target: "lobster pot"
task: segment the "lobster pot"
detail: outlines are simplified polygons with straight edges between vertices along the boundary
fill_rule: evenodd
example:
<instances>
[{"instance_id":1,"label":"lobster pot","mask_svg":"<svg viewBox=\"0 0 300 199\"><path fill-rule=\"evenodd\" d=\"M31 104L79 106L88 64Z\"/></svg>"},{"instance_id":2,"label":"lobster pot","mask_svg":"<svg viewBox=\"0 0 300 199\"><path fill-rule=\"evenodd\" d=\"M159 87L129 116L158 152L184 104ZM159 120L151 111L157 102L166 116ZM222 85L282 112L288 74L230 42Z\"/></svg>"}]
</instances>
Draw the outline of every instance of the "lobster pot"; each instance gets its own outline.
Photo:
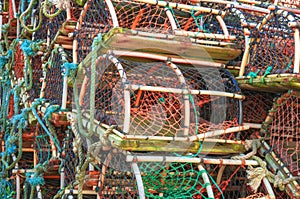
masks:
<instances>
[{"instance_id":1,"label":"lobster pot","mask_svg":"<svg viewBox=\"0 0 300 199\"><path fill-rule=\"evenodd\" d=\"M68 62L68 55L65 50L61 49L63 48L58 47L53 50L52 51L51 55L48 61L44 66L44 75L42 89L40 95L41 98L45 98L48 101L53 105L54 104L58 105L65 109L67 105L70 101L72 99L71 96L72 94L71 89L68 89L68 78L66 72L67 69L63 65Z\"/></svg>"},{"instance_id":2,"label":"lobster pot","mask_svg":"<svg viewBox=\"0 0 300 199\"><path fill-rule=\"evenodd\" d=\"M241 68L245 67L245 71L241 71L240 76L245 75L253 76L255 72L255 76L264 76L272 74L295 73L299 73L299 29L293 28L293 24L299 21L299 17L292 13L281 10L274 10L264 17L258 28L251 31L249 49L244 53L243 62Z\"/></svg>"},{"instance_id":3,"label":"lobster pot","mask_svg":"<svg viewBox=\"0 0 300 199\"><path fill-rule=\"evenodd\" d=\"M73 33L74 38L73 45L73 61L76 63L80 63L86 56L91 50L93 39L95 37L100 33L105 33L109 31L112 27L118 26L113 21L111 14L112 9L108 8L112 3L108 0L106 1L102 0L97 1L87 1L81 13Z\"/></svg>"},{"instance_id":4,"label":"lobster pot","mask_svg":"<svg viewBox=\"0 0 300 199\"><path fill-rule=\"evenodd\" d=\"M106 54L99 57L94 61L97 73L91 72L91 68L86 68L86 75L82 80L80 75L77 80L81 88L78 100L81 106L81 110L85 112L93 113L97 121L110 125L117 125L120 130L131 135L160 136L189 136L199 134L218 129L226 129L239 125L241 113L240 100L242 96L238 94L239 90L238 86L229 72L223 69L187 66L180 65L169 62L144 62L129 60L122 58L116 58L112 55Z\"/></svg>"},{"instance_id":5,"label":"lobster pot","mask_svg":"<svg viewBox=\"0 0 300 199\"><path fill-rule=\"evenodd\" d=\"M243 95L245 95L245 99L243 102L243 121L247 123L255 123L260 124L265 121L266 118L268 114L268 112L272 107L274 100L278 94L268 93L263 92L246 90L242 90Z\"/></svg>"},{"instance_id":6,"label":"lobster pot","mask_svg":"<svg viewBox=\"0 0 300 199\"><path fill-rule=\"evenodd\" d=\"M290 173L294 176L299 176L300 172L300 148L299 141L300 143L299 130L299 113L300 109L299 102L300 96L298 92L289 92L284 94L280 97L274 103L273 108L270 110L269 115L263 125L261 132L265 140L283 163L288 169Z\"/></svg>"},{"instance_id":7,"label":"lobster pot","mask_svg":"<svg viewBox=\"0 0 300 199\"><path fill-rule=\"evenodd\" d=\"M14 60L13 71L12 69L14 79L13 80L14 84L20 84L20 82L25 81L27 89L28 94L27 98L29 102L31 102L39 96L39 92L41 88L41 82L40 80L42 76L43 71L42 70L41 55L36 54L36 55L26 58L24 52L21 47L23 42L27 42L28 41L22 41L22 42L18 42L13 45L15 45Z\"/></svg>"}]
</instances>

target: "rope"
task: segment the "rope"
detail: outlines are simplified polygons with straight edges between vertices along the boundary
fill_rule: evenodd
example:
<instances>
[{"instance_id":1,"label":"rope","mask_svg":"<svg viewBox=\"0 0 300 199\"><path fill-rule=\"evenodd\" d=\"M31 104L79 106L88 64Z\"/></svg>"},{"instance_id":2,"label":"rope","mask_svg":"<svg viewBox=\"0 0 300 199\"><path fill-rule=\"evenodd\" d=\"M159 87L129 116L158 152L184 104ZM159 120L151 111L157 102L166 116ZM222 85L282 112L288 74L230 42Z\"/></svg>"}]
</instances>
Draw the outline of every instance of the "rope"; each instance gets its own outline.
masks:
<instances>
[{"instance_id":1,"label":"rope","mask_svg":"<svg viewBox=\"0 0 300 199\"><path fill-rule=\"evenodd\" d=\"M39 116L36 110L36 108L40 105L41 105L44 100L42 99L37 99L36 101L32 103L32 111L36 119L37 119L41 126L50 138L54 143L58 151L61 152L61 148L59 142L56 138L56 135L52 135L51 133L43 122L41 118Z\"/></svg>"},{"instance_id":2,"label":"rope","mask_svg":"<svg viewBox=\"0 0 300 199\"><path fill-rule=\"evenodd\" d=\"M246 140L245 145L246 150L250 150L252 147L252 151L245 155L237 156L233 156L232 159L237 160L243 160L250 159L252 157L257 154L258 147L259 149L261 145L261 143L259 139L255 139L257 140Z\"/></svg>"},{"instance_id":3,"label":"rope","mask_svg":"<svg viewBox=\"0 0 300 199\"><path fill-rule=\"evenodd\" d=\"M63 10L60 9L54 13L53 14L49 14L47 11L47 10L51 4L50 4L48 0L45 0L45 1L41 3L42 7L43 14L48 18L50 18L50 19L55 17L59 15ZM60 3L60 0L59 1Z\"/></svg>"},{"instance_id":4,"label":"rope","mask_svg":"<svg viewBox=\"0 0 300 199\"><path fill-rule=\"evenodd\" d=\"M24 23L25 19L25 16L30 15L29 11L30 12L31 12L36 2L36 0L31 0L29 5L27 9L23 12L22 13L19 17L19 20L22 27L26 30L31 33L35 32L40 29L40 28L42 24L42 9L40 9L39 14L39 22L37 26L38 27L36 27L32 29L31 29ZM22 1L21 8L22 12L24 9L24 1Z\"/></svg>"},{"instance_id":5,"label":"rope","mask_svg":"<svg viewBox=\"0 0 300 199\"><path fill-rule=\"evenodd\" d=\"M0 56L0 69L3 70L5 65L9 62L8 61L12 56L12 50L8 50L6 54L7 55L4 55Z\"/></svg>"},{"instance_id":6,"label":"rope","mask_svg":"<svg viewBox=\"0 0 300 199\"><path fill-rule=\"evenodd\" d=\"M273 71L273 66L268 66L262 78L261 77L261 82L264 83L265 83L265 77L270 74L271 74L272 69Z\"/></svg>"},{"instance_id":7,"label":"rope","mask_svg":"<svg viewBox=\"0 0 300 199\"><path fill-rule=\"evenodd\" d=\"M257 77L259 72L261 72L259 70L255 72L250 72L247 76L251 77L250 78L249 83L252 84L253 83L253 79Z\"/></svg>"},{"instance_id":8,"label":"rope","mask_svg":"<svg viewBox=\"0 0 300 199\"><path fill-rule=\"evenodd\" d=\"M61 66L65 68L65 71L64 76L71 77L75 76L75 74L78 68L78 64L66 62Z\"/></svg>"}]
</instances>

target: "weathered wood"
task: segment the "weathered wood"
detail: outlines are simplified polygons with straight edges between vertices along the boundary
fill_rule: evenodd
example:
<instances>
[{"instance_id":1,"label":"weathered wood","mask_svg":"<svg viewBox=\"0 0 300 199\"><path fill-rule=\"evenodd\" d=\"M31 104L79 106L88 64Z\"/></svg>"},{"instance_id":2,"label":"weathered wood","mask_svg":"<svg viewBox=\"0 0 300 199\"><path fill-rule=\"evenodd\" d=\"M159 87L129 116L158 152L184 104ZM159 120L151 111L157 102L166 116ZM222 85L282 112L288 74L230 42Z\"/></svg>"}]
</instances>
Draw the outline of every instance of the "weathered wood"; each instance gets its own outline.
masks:
<instances>
[{"instance_id":1,"label":"weathered wood","mask_svg":"<svg viewBox=\"0 0 300 199\"><path fill-rule=\"evenodd\" d=\"M238 77L236 78L239 84L240 88L250 90L260 91L271 92L282 92L287 91L291 89L296 90L300 90L300 78L299 74L298 76L294 74L290 74L288 75L284 75L268 76L264 78L262 77L258 77L253 79L251 84L250 81L250 77Z\"/></svg>"}]
</instances>

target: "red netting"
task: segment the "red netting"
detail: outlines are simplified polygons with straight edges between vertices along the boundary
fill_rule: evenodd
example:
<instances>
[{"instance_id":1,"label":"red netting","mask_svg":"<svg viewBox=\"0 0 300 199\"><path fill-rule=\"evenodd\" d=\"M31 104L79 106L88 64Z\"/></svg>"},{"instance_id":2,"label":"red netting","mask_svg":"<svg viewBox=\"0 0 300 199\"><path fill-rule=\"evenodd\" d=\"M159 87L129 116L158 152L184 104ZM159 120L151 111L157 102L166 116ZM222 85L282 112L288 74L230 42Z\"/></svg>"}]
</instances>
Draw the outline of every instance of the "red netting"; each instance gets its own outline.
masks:
<instances>
[{"instance_id":1,"label":"red netting","mask_svg":"<svg viewBox=\"0 0 300 199\"><path fill-rule=\"evenodd\" d=\"M17 80L21 78L24 78L24 71L23 73L25 63L24 62L25 60L23 52L21 49L19 44L17 44L15 50L15 64L13 68L14 68L14 72L15 76L17 79Z\"/></svg>"},{"instance_id":2,"label":"red netting","mask_svg":"<svg viewBox=\"0 0 300 199\"><path fill-rule=\"evenodd\" d=\"M206 169L214 179L217 184L222 191L223 195L223 197L216 186L213 186L214 193L217 193L214 198L226 198L224 199L231 198L246 198L251 195L253 194L247 184L248 182L246 175L246 169L245 167L241 165L237 166L223 165L215 165L205 164ZM259 192L264 194L265 195L269 194L268 193L265 189L263 185L261 185L258 191Z\"/></svg>"},{"instance_id":3,"label":"red netting","mask_svg":"<svg viewBox=\"0 0 300 199\"><path fill-rule=\"evenodd\" d=\"M144 4L131 1L125 1L115 0L113 1L120 27L125 28L136 30L141 30L149 32L156 32L167 33L172 30L171 25L164 9L165 8L149 4Z\"/></svg>"},{"instance_id":4,"label":"red netting","mask_svg":"<svg viewBox=\"0 0 300 199\"><path fill-rule=\"evenodd\" d=\"M245 94L245 99L243 102L243 121L247 123L256 123L260 124L265 121L266 118L268 114L268 112L272 107L274 101L273 101L276 96L278 96L278 94L269 93L253 91L246 90L242 90L244 96Z\"/></svg>"},{"instance_id":5,"label":"red netting","mask_svg":"<svg viewBox=\"0 0 300 199\"><path fill-rule=\"evenodd\" d=\"M105 123L109 125L117 124L120 129L124 128L133 135L178 136L200 134L211 130L231 128L238 125L240 120L239 114L240 105L239 100L221 95L205 95L201 94L189 95L181 95L186 83L187 89L194 90L221 91L231 93L239 93L238 85L230 79L226 70L217 70L214 68L195 68L177 65L185 79L185 83L180 79L180 75L165 63L161 62L155 62L149 63L128 61L124 59L118 59L118 64L121 64L123 69L118 68L111 61L107 55L106 58L100 59L96 67L98 71L96 78L96 84L91 89L95 88L95 110L90 110L90 68L87 69L87 77L83 80L78 80L80 83L85 82L81 87L81 92L79 101L81 102L83 111L93 111L97 120L101 123ZM130 109L130 121L126 120L125 116L126 109ZM129 87L124 90L124 80L119 76L126 76L126 83ZM139 86L150 86L150 90L141 90ZM130 106L126 102L129 98L124 98L124 94L130 96ZM185 126L189 123L188 128Z\"/></svg>"},{"instance_id":6,"label":"red netting","mask_svg":"<svg viewBox=\"0 0 300 199\"><path fill-rule=\"evenodd\" d=\"M263 126L262 133L265 139L272 148L272 149L278 156L282 160L285 165L294 176L298 176L300 173L300 156L299 158L300 151L299 144L300 140L299 133L299 117L300 113L299 98L299 93L295 92L291 92L284 94L275 102L272 110L270 110L269 116Z\"/></svg>"}]
</instances>

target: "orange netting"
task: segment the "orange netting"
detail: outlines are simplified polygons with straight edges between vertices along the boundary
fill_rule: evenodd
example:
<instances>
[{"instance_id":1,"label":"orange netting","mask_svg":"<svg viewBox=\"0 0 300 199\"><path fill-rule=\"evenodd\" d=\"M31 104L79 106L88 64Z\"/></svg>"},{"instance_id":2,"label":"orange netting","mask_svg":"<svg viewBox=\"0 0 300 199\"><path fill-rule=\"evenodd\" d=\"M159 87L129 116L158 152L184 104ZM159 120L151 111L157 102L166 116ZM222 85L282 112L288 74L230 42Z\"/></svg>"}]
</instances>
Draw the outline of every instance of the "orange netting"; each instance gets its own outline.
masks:
<instances>
[{"instance_id":1,"label":"orange netting","mask_svg":"<svg viewBox=\"0 0 300 199\"><path fill-rule=\"evenodd\" d=\"M297 176L300 174L300 159L299 154L300 150L299 121L300 110L299 101L300 103L299 96L300 96L298 92L290 92L285 94L284 94L275 102L272 110L270 110L269 116L263 126L262 133L265 139L272 148L272 149L278 156L285 165L288 168L292 175Z\"/></svg>"},{"instance_id":2,"label":"orange netting","mask_svg":"<svg viewBox=\"0 0 300 199\"><path fill-rule=\"evenodd\" d=\"M123 1L115 0L113 1L120 27L125 28L136 30L141 30L149 32L154 32L167 33L171 31L171 25L164 8L157 6L149 4L143 4L131 1Z\"/></svg>"},{"instance_id":3,"label":"orange netting","mask_svg":"<svg viewBox=\"0 0 300 199\"><path fill-rule=\"evenodd\" d=\"M220 95L203 94L187 95L182 94L184 87L193 90L198 90L217 91L232 93L239 93L239 89L231 74L227 71L223 69L208 68L202 67L189 67L177 65L178 69L174 70L169 67L166 63L160 62L147 63L127 60L118 58L118 64L121 64L123 69L119 68L107 57L97 62L97 72L95 88L95 110L90 110L90 87L94 88L90 83L90 68L86 69L86 78L79 81L81 89L80 99L82 111L94 112L96 121L110 125L117 125L134 135L171 136L183 136L199 134L212 130L223 129L227 129L238 125L241 121L240 112L241 105L238 99L227 97ZM126 118L126 114L123 114L129 110L130 112L130 122ZM178 68L182 72L185 82L181 79ZM149 86L144 90L139 88L143 86ZM128 84L128 88L123 88ZM130 98L130 106L128 106L129 100ZM122 79L126 76L126 80ZM129 97L124 98L124 95Z\"/></svg>"},{"instance_id":4,"label":"orange netting","mask_svg":"<svg viewBox=\"0 0 300 199\"><path fill-rule=\"evenodd\" d=\"M23 52L20 47L21 46L17 44L15 50L15 59L14 72L15 76L17 79L17 80L24 77L24 71L23 73L24 67L24 58L25 60Z\"/></svg>"}]
</instances>

